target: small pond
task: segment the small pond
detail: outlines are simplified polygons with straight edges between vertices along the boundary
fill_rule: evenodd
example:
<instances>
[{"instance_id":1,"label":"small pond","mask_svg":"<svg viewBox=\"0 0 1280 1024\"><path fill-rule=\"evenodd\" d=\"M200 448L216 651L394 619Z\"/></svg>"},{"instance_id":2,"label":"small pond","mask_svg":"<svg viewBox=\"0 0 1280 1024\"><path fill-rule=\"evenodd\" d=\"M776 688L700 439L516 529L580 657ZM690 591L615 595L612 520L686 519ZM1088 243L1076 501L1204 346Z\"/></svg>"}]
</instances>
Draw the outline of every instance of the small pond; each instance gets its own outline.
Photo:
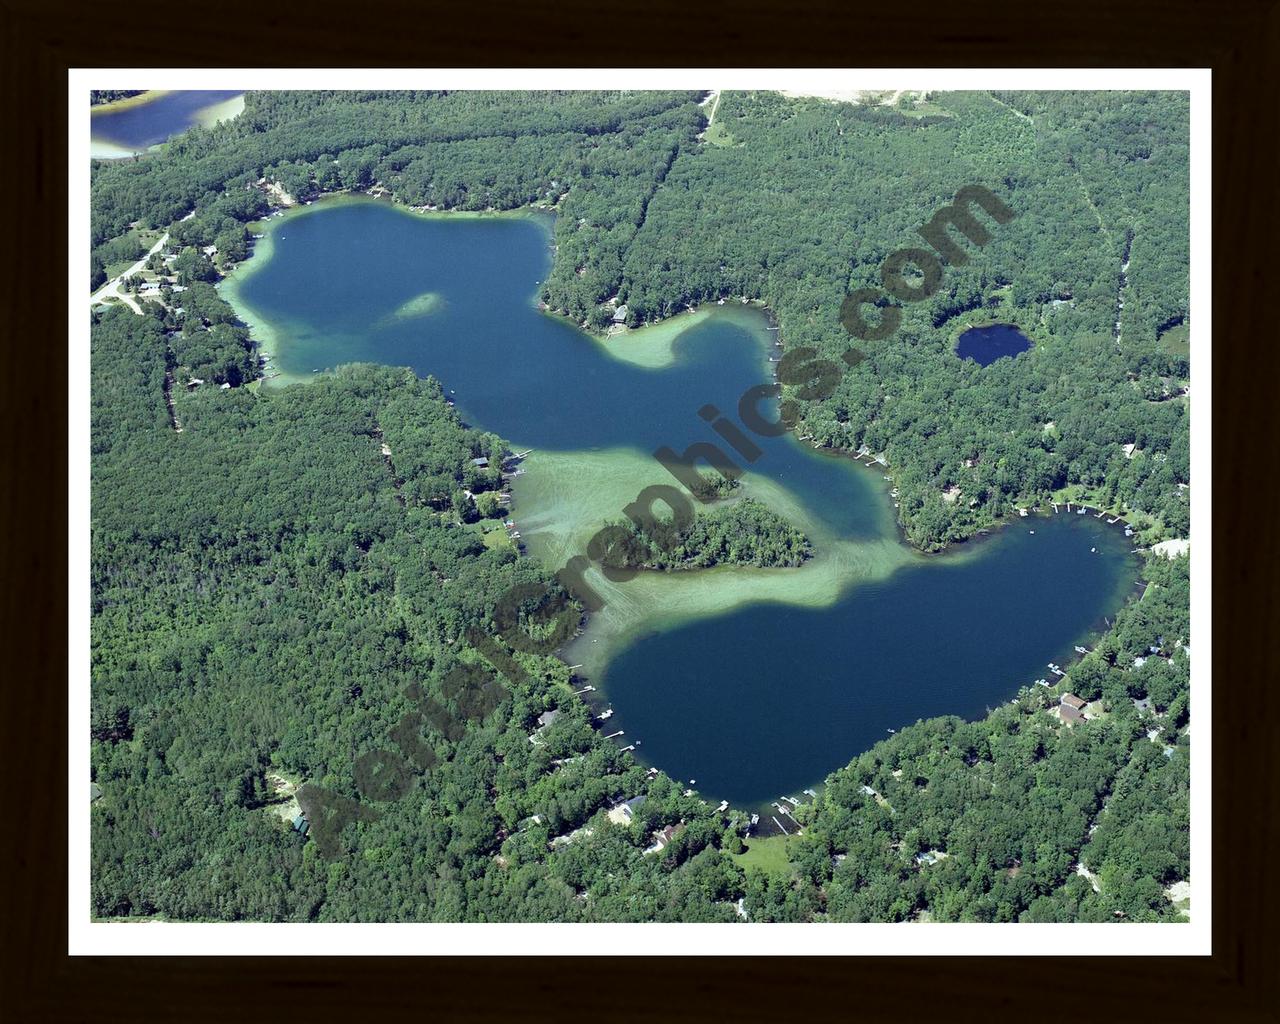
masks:
<instances>
[{"instance_id":1,"label":"small pond","mask_svg":"<svg viewBox=\"0 0 1280 1024\"><path fill-rule=\"evenodd\" d=\"M1006 324L996 324L987 326L970 328L960 335L955 351L961 359L973 359L982 366L987 366L1004 357L1013 357L1031 348L1031 341L1014 326Z\"/></svg>"}]
</instances>

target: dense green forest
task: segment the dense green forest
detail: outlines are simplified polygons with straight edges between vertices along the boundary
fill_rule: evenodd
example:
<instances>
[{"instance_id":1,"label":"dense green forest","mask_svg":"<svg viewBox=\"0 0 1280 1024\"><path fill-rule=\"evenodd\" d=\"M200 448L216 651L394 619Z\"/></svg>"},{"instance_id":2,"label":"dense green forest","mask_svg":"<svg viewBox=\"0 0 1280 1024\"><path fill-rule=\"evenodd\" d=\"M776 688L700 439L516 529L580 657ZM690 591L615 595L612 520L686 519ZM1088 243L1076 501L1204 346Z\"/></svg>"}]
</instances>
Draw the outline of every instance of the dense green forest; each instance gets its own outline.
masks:
<instances>
[{"instance_id":1,"label":"dense green forest","mask_svg":"<svg viewBox=\"0 0 1280 1024\"><path fill-rule=\"evenodd\" d=\"M701 510L687 526L673 519L660 519L642 526L630 521L616 523L617 533L609 535L612 542L599 560L602 565L620 568L650 568L663 570L711 568L717 565L742 565L769 568L800 566L811 555L812 545L805 536L780 515L755 499L747 498Z\"/></svg>"},{"instance_id":2,"label":"dense green forest","mask_svg":"<svg viewBox=\"0 0 1280 1024\"><path fill-rule=\"evenodd\" d=\"M1017 215L965 264L946 265L942 286L930 300L904 306L901 327L888 339L858 343L868 358L842 376L832 394L800 402L797 429L834 448L885 452L902 497L898 514L912 543L933 550L990 526L1015 507L1041 502L1069 486L1152 527L1150 538L1187 535L1189 467L1186 406L1175 393L1189 374L1188 357L1160 344L1161 331L1188 322L1188 100L1177 93L943 94L932 98L931 114L748 92L721 95L716 120L734 144L710 146L698 140L706 119L694 93L248 93L244 115L211 129L195 128L167 145L161 157L94 165L93 238L98 262L132 224L173 225L176 240L193 247L217 245L223 266L247 254L246 225L266 212L267 198L251 185L265 176L297 197L341 189L383 188L407 204L471 210L542 204L557 209L556 258L542 300L586 326L602 327L622 303L632 324L667 316L692 304L743 295L772 306L788 347L811 346L833 359L849 347L839 310L847 291L877 283L880 264L966 184L991 188ZM1036 343L1032 352L985 368L955 359L951 346L960 325L994 321L1014 322ZM943 500L957 486L965 501Z\"/></svg>"},{"instance_id":3,"label":"dense green forest","mask_svg":"<svg viewBox=\"0 0 1280 1024\"><path fill-rule=\"evenodd\" d=\"M992 239L962 266L948 264L934 298L904 306L901 326L889 339L856 342L866 359L845 372L829 398L801 402L797 429L834 448L885 452L901 495L899 515L912 542L928 550L971 535L1016 507L1043 501L1065 485L1086 485L1108 506L1147 512L1173 535L1187 535L1187 498L1177 485L1190 482L1185 405L1146 400L1160 377L1186 378L1188 363L1160 351L1157 326L1187 317L1187 99L1173 94L1039 94L1017 97L1027 116L989 95L946 93L933 101L947 115L916 118L893 110L736 92L722 96L716 117L736 142L676 161L627 254L620 296L637 319L668 315L686 305L738 294L762 299L774 309L786 347L811 346L834 361L852 342L840 325L840 307L847 291L879 283L879 268L890 251L921 244L917 230L969 183L989 188L1016 213L1010 224L987 222ZM1015 323L1036 343L1030 353L983 368L954 358L955 324L996 321ZM1131 259L1118 345L1113 336L1124 253ZM943 493L955 485L965 500L945 502ZM1130 442L1142 455L1126 461L1122 446Z\"/></svg>"},{"instance_id":4,"label":"dense green forest","mask_svg":"<svg viewBox=\"0 0 1280 1024\"><path fill-rule=\"evenodd\" d=\"M377 749L413 704L407 693L418 686L459 717L447 680L460 665L476 666L476 654L458 641L470 624L487 628L494 602L515 583L544 579L530 561L487 547L450 507L434 510L432 497L482 485L471 459L501 453L500 439L461 427L435 382L387 368L351 367L309 385L261 395L245 387L177 395L181 434L171 429L163 400L167 340L161 322L114 308L93 329L93 766L103 796L92 806L95 914L274 920L393 920L649 918L731 920L722 890L734 873L716 852L727 824L600 738L567 685L568 671L554 658L529 659L531 685L509 691L489 716L468 721L464 732L434 719L416 738L435 752L436 763L400 801L342 834L343 855L327 861L272 813L270 773L357 797L353 766L364 752ZM547 840L586 824L601 807L646 793L643 822L548 856ZM643 857L649 831L684 820L686 828L661 857ZM562 712L536 745L528 740L536 716L558 706ZM597 902L580 898L589 880Z\"/></svg>"},{"instance_id":5,"label":"dense green forest","mask_svg":"<svg viewBox=\"0 0 1280 1024\"><path fill-rule=\"evenodd\" d=\"M102 796L91 806L94 914L229 920L903 920L1146 920L1177 917L1162 888L1188 875L1188 562L1150 559L1147 590L1058 689L1034 688L977 723L938 718L906 728L831 776L819 799L798 809L806 834L787 841L787 867L754 867L739 812L718 813L601 739L558 659L519 653L524 677L493 679L488 703L469 707L455 681L489 672L467 638L493 628L496 603L518 583L556 586L538 565L486 542L475 517L494 513L504 441L460 424L435 381L385 367L351 366L303 386L260 392L254 343L212 284L250 249L249 227L275 202L257 183L276 181L293 197L380 186L408 205L464 209L554 207L556 258L542 301L588 327L601 327L624 302L634 325L696 304L745 295L773 308L784 344L836 358L852 344L838 315L847 290L879 283L878 266L967 183L991 188L1016 212L928 301L906 306L894 337L856 343L866 354L822 399L799 398L799 430L830 446L886 453L909 539L925 549L955 541L1065 487L1086 490L1094 502L1146 515L1148 537L1188 534L1188 410L1168 387L1189 377L1188 361L1161 346L1161 331L1187 322L1187 98L1176 94L947 94L930 98L929 113L743 93L721 95L712 146L699 93L319 93L248 93L244 115L213 128L194 128L149 157L93 164L93 273L140 256L137 228L171 231L177 284L137 316L121 306L97 314L92 334L92 765ZM741 500L702 514L669 546L636 531L645 565L796 564L808 541L761 506ZM374 812L339 833L340 856L328 858L281 819L299 782L361 801ZM1014 322L1036 343L1029 353L982 368L951 353L959 325ZM384 748L431 751L399 799L370 802L354 767ZM1067 686L1101 713L1070 727L1049 712ZM628 826L605 819L615 802L644 794ZM435 709L406 733L416 706ZM677 827L658 851L653 833Z\"/></svg>"},{"instance_id":6,"label":"dense green forest","mask_svg":"<svg viewBox=\"0 0 1280 1024\"><path fill-rule=\"evenodd\" d=\"M141 94L144 90L90 90L90 105L99 105L109 103Z\"/></svg>"},{"instance_id":7,"label":"dense green forest","mask_svg":"<svg viewBox=\"0 0 1280 1024\"><path fill-rule=\"evenodd\" d=\"M1068 729L1041 710L1054 696L1039 689L977 723L938 719L907 728L832 777L820 801L795 811L810 823L788 869L763 872L739 864L743 816L719 814L604 741L569 688L569 671L555 658L522 655L529 682L502 686L502 699L482 716L464 714L449 683L460 667L479 672L476 654L459 641L472 625L491 630L494 603L516 582L549 583L533 563L486 545L440 495L486 486L471 458L500 456L500 439L462 427L434 381L384 367L352 366L308 385L262 394L245 387L178 394L181 434L171 427L162 396L168 354L163 323L117 307L93 327L93 771L103 795L92 806L94 914L219 919L314 920L737 920L736 900L753 919L903 919L927 909L937 919L1153 918L1174 913L1160 888L1186 875L1187 561L1149 563L1155 586L1122 613L1114 631L1072 673L1067 685L1108 709L1099 719ZM357 798L354 768L364 754L383 748L414 703L415 686L452 714L428 719L412 741L430 747L432 766L396 802L371 804L381 815L341 832L341 855L327 860L276 816L275 776ZM628 826L609 824L602 813L620 799L647 796ZM1068 870L1079 858L1103 880L1101 895ZM651 854L652 833L668 825L679 827L668 846ZM952 856L921 871L913 855L936 848ZM1162 643L1168 654L1133 668L1136 655ZM860 792L867 783L888 799L892 812ZM560 713L541 730L534 720L549 708Z\"/></svg>"},{"instance_id":8,"label":"dense green forest","mask_svg":"<svg viewBox=\"0 0 1280 1024\"><path fill-rule=\"evenodd\" d=\"M1189 563L1185 557L1173 563L1156 556L1147 563L1145 597L1122 611L1112 632L1053 689L1033 686L980 722L941 718L917 723L883 742L831 776L818 802L802 805L795 816L808 826L803 837L788 841L791 870L750 880L752 914L761 920L902 921L925 915L935 921L1147 921L1177 918L1163 888L1189 876ZM1093 704L1094 719L1071 726L1049 714L1066 690ZM1077 863L1096 876L1098 890L1074 868Z\"/></svg>"}]
</instances>

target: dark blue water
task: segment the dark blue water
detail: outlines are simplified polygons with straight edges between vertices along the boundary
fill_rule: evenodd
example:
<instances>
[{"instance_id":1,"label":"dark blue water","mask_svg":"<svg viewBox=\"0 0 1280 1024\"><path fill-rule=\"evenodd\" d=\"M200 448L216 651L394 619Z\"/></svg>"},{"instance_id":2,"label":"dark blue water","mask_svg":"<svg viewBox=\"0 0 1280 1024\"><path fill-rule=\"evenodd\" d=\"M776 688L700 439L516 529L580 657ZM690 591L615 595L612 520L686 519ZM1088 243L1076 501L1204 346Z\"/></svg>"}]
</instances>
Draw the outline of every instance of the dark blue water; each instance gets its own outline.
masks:
<instances>
[{"instance_id":1,"label":"dark blue water","mask_svg":"<svg viewBox=\"0 0 1280 1024\"><path fill-rule=\"evenodd\" d=\"M241 94L243 90L182 90L170 92L149 102L116 110L106 110L92 113L92 137L135 151L142 151L190 128L196 121L200 111Z\"/></svg>"},{"instance_id":2,"label":"dark blue water","mask_svg":"<svg viewBox=\"0 0 1280 1024\"><path fill-rule=\"evenodd\" d=\"M1133 560L1121 532L1101 525L1091 516L1064 515L1022 519L983 543L980 557L963 565L932 559L855 588L829 609L761 605L647 636L623 651L609 666L604 684L629 738L642 737L644 757L679 779L696 779L699 792L745 804L795 795L895 730L918 719L947 714L975 718L1039 677L1051 677L1046 663L1071 661L1073 645L1096 625L1101 614L1112 614L1132 585Z\"/></svg>"},{"instance_id":3,"label":"dark blue water","mask_svg":"<svg viewBox=\"0 0 1280 1024\"><path fill-rule=\"evenodd\" d=\"M1031 348L1031 342L1014 326L1002 324L971 328L961 334L956 347L958 357L973 359L984 367L1001 358L1015 356Z\"/></svg>"},{"instance_id":4,"label":"dark blue water","mask_svg":"<svg viewBox=\"0 0 1280 1024\"><path fill-rule=\"evenodd\" d=\"M743 392L771 378L764 317L755 310L735 309L692 327L677 339L675 365L651 370L615 358L572 325L535 309L535 294L551 266L550 220L491 218L450 220L415 217L371 201L319 207L288 219L273 230L274 257L239 284L239 297L270 320L277 338L275 364L286 372L301 374L358 360L404 365L441 380L469 421L526 447L564 452L630 446L648 454L665 445L681 453L694 442L711 441L732 454L697 413L708 402L734 417ZM885 527L886 508L873 478L847 461L823 457L790 437L753 438L763 453L750 468L787 486L845 537L877 537ZM424 291L444 297L434 313L396 320L394 312ZM759 405L767 418L776 418L776 401ZM655 482L669 482L666 471L655 462Z\"/></svg>"},{"instance_id":5,"label":"dark blue water","mask_svg":"<svg viewBox=\"0 0 1280 1024\"><path fill-rule=\"evenodd\" d=\"M616 657L598 682L617 710L612 723L641 740L644 759L712 796L750 805L813 785L895 728L938 713L977 716L1047 671L1046 662L1068 660L1072 646L1126 598L1136 570L1128 541L1089 515L1018 520L981 544L975 558L922 558L882 580L855 586L828 609L756 605L640 638ZM678 337L674 365L650 370L612 358L601 344L535 308L535 295L551 264L549 224L532 218L426 219L371 201L316 207L278 222L273 231L274 256L238 281L239 297L273 326L276 365L301 375L355 360L408 366L441 380L469 421L524 446L567 451L623 446L645 451L717 438L696 413L708 401L731 413L745 389L771 379L767 333L759 313L743 309L718 313ZM882 539L895 536L888 499L875 475L786 438L754 438L765 452L751 470L782 482L841 539ZM396 309L429 291L442 298L428 315L397 320ZM654 483L669 480L655 462Z\"/></svg>"}]
</instances>

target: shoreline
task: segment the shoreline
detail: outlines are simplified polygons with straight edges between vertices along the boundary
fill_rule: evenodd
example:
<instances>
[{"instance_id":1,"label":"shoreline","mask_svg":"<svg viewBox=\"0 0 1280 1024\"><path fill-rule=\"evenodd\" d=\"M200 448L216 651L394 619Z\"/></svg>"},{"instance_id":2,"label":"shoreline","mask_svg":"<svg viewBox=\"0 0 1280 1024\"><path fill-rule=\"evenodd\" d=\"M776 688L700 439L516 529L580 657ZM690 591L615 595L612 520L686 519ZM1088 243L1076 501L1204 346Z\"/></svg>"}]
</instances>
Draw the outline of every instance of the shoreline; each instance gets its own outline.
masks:
<instances>
[{"instance_id":1,"label":"shoreline","mask_svg":"<svg viewBox=\"0 0 1280 1024\"><path fill-rule=\"evenodd\" d=\"M583 662L575 677L585 682L600 681L586 702L594 708L610 698L604 680L608 665L638 637L662 628L669 618L686 623L764 601L790 606L831 606L861 584L887 578L900 569L945 555L945 564L962 564L982 556L993 539L1014 523L1012 511L964 540L937 551L922 551L908 540L901 522L888 508L893 481L869 479L883 487L885 521L894 523L894 531L875 540L845 541L821 537L805 523L796 523L815 542L815 557L789 572L734 566L671 573L654 571L626 584L632 591L628 598L616 591L601 612L583 617L581 633L556 654L567 665ZM674 342L689 328L714 315L750 317L764 357L783 347L776 331L767 330L777 319L761 300L726 303L703 304L624 333L631 341L652 343L640 359L619 353L609 337L579 330L617 358L644 365L665 366L675 358ZM591 463L587 452L534 453L524 485L514 485L510 514L548 520L544 525L529 527L531 541L549 527L558 527L550 538L540 537L529 552L549 572L558 563L548 548L559 535L572 549L584 510L569 522L557 516L555 506L530 505L529 483L539 492L557 489L561 474L544 460ZM232 267L219 283L233 282L225 295L242 319L250 324L261 349L271 325L238 296L236 286L272 259L274 229L298 216L339 205L363 204L387 198L343 191L292 206L253 225L264 237L253 241L249 256ZM390 202L398 212L444 220L540 216L541 212L523 208L511 211L423 211ZM645 474L652 462L642 451L615 462L609 490L634 491L636 466ZM821 446L811 449L814 457L841 458L890 475L890 466L863 459L852 451ZM759 479L746 484L746 493L784 493L785 486ZM1093 646L1102 632L1104 617L1074 639ZM281 386L315 377L279 374L269 386ZM1121 607L1135 598L1124 572L1125 588L1116 590ZM278 358L280 341L275 338L270 351ZM1014 699L1020 699L1029 682L1019 685ZM809 454L794 431L793 441ZM522 447L518 438L509 438L512 447ZM789 503L804 512L797 498ZM641 755L637 762L652 767Z\"/></svg>"},{"instance_id":2,"label":"shoreline","mask_svg":"<svg viewBox=\"0 0 1280 1024\"><path fill-rule=\"evenodd\" d=\"M554 655L566 664L576 666L570 677L571 690L586 704L594 717L605 707L616 708L607 726L618 729L626 726L626 710L617 706L607 681L608 666L633 643L703 618L730 614L754 601L748 600L705 615L689 617L670 612L645 620L617 635L591 638L592 621L599 615L585 614L580 633ZM1047 648L1044 653L1062 672L1061 676L1044 667L1039 670L1047 682L1046 693L1055 694L1070 682L1071 669L1091 653L1111 634L1116 617L1141 600L1148 584L1144 578L1145 550L1135 547L1123 554L1124 561L1114 590L1115 606L1104 609L1076 635L1063 641L1058 652ZM955 712L923 718L956 717L968 723L981 722L1001 710L1039 694L1038 678L1012 683L999 701L972 715ZM807 609L829 607L849 597L852 590L864 583L879 583L914 563L910 561L894 568L880 580L846 580L830 602L798 605ZM729 801L730 808L760 815L760 824L752 831L756 836L771 834L765 809L773 805L766 797L761 803ZM639 764L676 778L670 770L650 759L642 746L629 752ZM830 775L848 766L838 763L819 779L806 781L806 790L821 791ZM959 549L936 553L955 564L971 561ZM893 737L887 735L851 755L849 763ZM728 575L741 567L719 566L700 573ZM712 803L721 800L724 794L698 790L697 795ZM1038 511L1027 515L1030 520L1056 518L1051 511ZM1004 532L994 530L976 540L991 541ZM798 607L793 601L769 599L788 609ZM891 732L900 732L917 723L907 721ZM814 560L790 570L790 574L800 573ZM599 641L600 649L593 653L588 643ZM594 687L590 692L577 694L586 684ZM603 731L601 722L593 721L593 728ZM999 524L1004 528L1015 525L1012 520ZM915 557L931 557L912 550Z\"/></svg>"},{"instance_id":3,"label":"shoreline","mask_svg":"<svg viewBox=\"0 0 1280 1024\"><path fill-rule=\"evenodd\" d=\"M752 309L763 317L772 336L764 351L786 352L778 316L765 300L747 296L729 296L688 306L677 312L616 333L595 331L538 302L536 289L531 299L540 313L571 325L614 359L657 370L675 363L674 346L680 335L720 310ZM276 210L261 220L247 224L246 229L260 232L264 237L252 240L248 257L232 266L216 284L220 292L225 281L246 279L244 269L258 255L265 257L259 268L272 257L272 246L260 253L260 244L270 241L275 228L294 218L340 205L380 203L406 215L438 220L479 219L494 217L548 221L541 225L553 237L555 211L531 206L478 211L427 209L405 205L386 190L376 195L366 191L343 190L324 193ZM1011 523L1018 517L1016 504L1007 512L992 516L992 522L935 549L920 548L912 539L892 497L897 540L915 554L928 557L944 554L963 545L978 546L987 534ZM849 460L883 475L886 492L894 489L893 465L874 461L874 453L863 463L863 452L818 443L811 448L819 455ZM244 308L254 320L245 322L255 333L269 335L273 359L279 356L280 340L272 335L266 321L244 302L234 284L227 298L238 310ZM274 377L261 379L274 388L315 379L315 374L290 374L276 366ZM957 314L949 331L949 344L953 349L961 333L979 325L964 318L984 310L970 310ZM1043 341L1010 319L992 318L990 324L1010 323L1036 346ZM790 432L798 442L805 441L803 418ZM777 364L770 362L771 371L776 384ZM630 339L620 345L610 344L615 339Z\"/></svg>"},{"instance_id":4,"label":"shoreline","mask_svg":"<svg viewBox=\"0 0 1280 1024\"><path fill-rule=\"evenodd\" d=\"M174 92L176 90L146 90L136 95L115 100L103 104L91 105L91 117L99 114L114 113L146 105Z\"/></svg>"},{"instance_id":5,"label":"shoreline","mask_svg":"<svg viewBox=\"0 0 1280 1024\"><path fill-rule=\"evenodd\" d=\"M90 160L116 160L140 156L157 151L168 139L140 147L134 147L98 133L96 126L102 118L150 105L181 90L148 90L137 95L103 104L91 106L90 143ZM190 116L190 123L168 138L178 135L195 126L211 128L218 123L232 120L243 112L246 94L242 93L214 101L193 111Z\"/></svg>"}]
</instances>

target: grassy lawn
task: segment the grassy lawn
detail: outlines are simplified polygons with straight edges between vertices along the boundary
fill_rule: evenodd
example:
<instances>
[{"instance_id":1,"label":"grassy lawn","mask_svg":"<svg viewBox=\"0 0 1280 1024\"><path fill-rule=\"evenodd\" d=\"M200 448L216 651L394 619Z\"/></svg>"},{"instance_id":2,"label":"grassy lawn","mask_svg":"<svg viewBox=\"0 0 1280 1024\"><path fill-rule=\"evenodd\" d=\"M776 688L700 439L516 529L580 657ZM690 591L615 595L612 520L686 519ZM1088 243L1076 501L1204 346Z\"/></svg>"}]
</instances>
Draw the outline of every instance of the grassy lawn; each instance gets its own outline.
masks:
<instances>
[{"instance_id":1,"label":"grassy lawn","mask_svg":"<svg viewBox=\"0 0 1280 1024\"><path fill-rule=\"evenodd\" d=\"M1183 358L1189 357L1190 349L1190 329L1188 324L1180 324L1165 332L1158 340L1157 345L1158 349L1174 357Z\"/></svg>"},{"instance_id":2,"label":"grassy lawn","mask_svg":"<svg viewBox=\"0 0 1280 1024\"><path fill-rule=\"evenodd\" d=\"M790 871L791 865L787 852L791 837L781 835L764 838L754 838L747 841L745 852L731 856L745 870L755 869L770 873Z\"/></svg>"},{"instance_id":3,"label":"grassy lawn","mask_svg":"<svg viewBox=\"0 0 1280 1024\"><path fill-rule=\"evenodd\" d=\"M132 228L120 236L134 242L139 248L139 256L128 260L107 264L105 269L109 281L114 279L133 265L142 254L150 249L161 236L163 232L153 229Z\"/></svg>"},{"instance_id":4,"label":"grassy lawn","mask_svg":"<svg viewBox=\"0 0 1280 1024\"><path fill-rule=\"evenodd\" d=\"M495 550L500 550L505 548L515 550L515 544L503 526L496 529L491 530L483 534L483 541L486 547Z\"/></svg>"},{"instance_id":5,"label":"grassy lawn","mask_svg":"<svg viewBox=\"0 0 1280 1024\"><path fill-rule=\"evenodd\" d=\"M897 112L909 117L921 118L927 116L953 117L952 112L934 103L927 101L917 101L912 108L893 107Z\"/></svg>"},{"instance_id":6,"label":"grassy lawn","mask_svg":"<svg viewBox=\"0 0 1280 1024\"><path fill-rule=\"evenodd\" d=\"M735 145L736 141L720 122L715 122L705 131L705 141L709 144L720 147L729 147Z\"/></svg>"},{"instance_id":7,"label":"grassy lawn","mask_svg":"<svg viewBox=\"0 0 1280 1024\"><path fill-rule=\"evenodd\" d=\"M135 260L130 260L106 265L105 271L107 275L108 281L113 280L123 273L137 261Z\"/></svg>"}]
</instances>

